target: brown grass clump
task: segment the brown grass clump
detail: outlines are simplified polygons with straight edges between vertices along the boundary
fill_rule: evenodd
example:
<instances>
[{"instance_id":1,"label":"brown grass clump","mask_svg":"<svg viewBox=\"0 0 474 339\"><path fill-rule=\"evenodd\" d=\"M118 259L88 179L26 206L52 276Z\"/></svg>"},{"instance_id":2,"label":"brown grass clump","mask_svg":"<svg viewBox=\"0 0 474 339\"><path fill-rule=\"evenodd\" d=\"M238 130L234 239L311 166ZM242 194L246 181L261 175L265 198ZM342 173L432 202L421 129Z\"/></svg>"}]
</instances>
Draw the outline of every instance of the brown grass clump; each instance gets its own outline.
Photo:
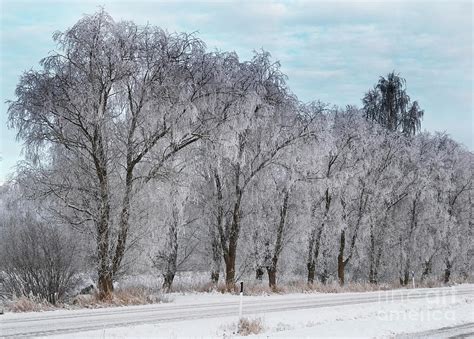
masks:
<instances>
[{"instance_id":1,"label":"brown grass clump","mask_svg":"<svg viewBox=\"0 0 474 339\"><path fill-rule=\"evenodd\" d=\"M287 291L287 286L285 285L278 285L274 288L270 288L267 284L263 283L255 283L251 284L248 284L244 286L244 291L245 295L252 295L256 296L261 295L279 294L292 293Z\"/></svg>"},{"instance_id":2,"label":"brown grass clump","mask_svg":"<svg viewBox=\"0 0 474 339\"><path fill-rule=\"evenodd\" d=\"M264 327L263 322L261 318L256 318L252 319L246 318L242 318L239 320L237 333L243 336L259 334L263 332L264 331Z\"/></svg>"},{"instance_id":3,"label":"brown grass clump","mask_svg":"<svg viewBox=\"0 0 474 339\"><path fill-rule=\"evenodd\" d=\"M53 305L46 301L35 297L24 297L16 298L6 303L5 310L12 312L31 312L48 311L60 308L88 308L99 308L117 306L140 305L172 302L173 298L167 295L154 293L150 290L145 288L127 288L125 289L119 289L113 292L109 299L105 300L100 300L98 293L90 294L78 295L67 303Z\"/></svg>"},{"instance_id":4,"label":"brown grass clump","mask_svg":"<svg viewBox=\"0 0 474 339\"><path fill-rule=\"evenodd\" d=\"M74 298L72 303L82 308L97 308L113 306L119 306L140 305L162 303L167 303L172 301L172 298L166 295L153 293L153 292L146 288L131 288L119 289L113 292L109 299L103 300L100 299L97 293L89 295L79 295Z\"/></svg>"},{"instance_id":5,"label":"brown grass clump","mask_svg":"<svg viewBox=\"0 0 474 339\"><path fill-rule=\"evenodd\" d=\"M225 283L221 282L216 285L215 283L211 282L197 282L190 284L175 283L172 285L171 292L184 293L209 293L216 292L224 294L227 293L235 294L239 294L241 288L236 284L232 290L233 291L228 291Z\"/></svg>"},{"instance_id":6,"label":"brown grass clump","mask_svg":"<svg viewBox=\"0 0 474 339\"><path fill-rule=\"evenodd\" d=\"M166 295L153 293L147 289L141 288L128 288L118 290L113 294L111 302L115 305L125 306L126 305L141 305L145 304L166 303L171 302L172 298Z\"/></svg>"},{"instance_id":7,"label":"brown grass clump","mask_svg":"<svg viewBox=\"0 0 474 339\"><path fill-rule=\"evenodd\" d=\"M18 313L23 312L35 312L51 310L56 308L48 302L39 300L35 298L29 298L24 296L17 299L15 299L7 305L7 309L12 312Z\"/></svg>"},{"instance_id":8,"label":"brown grass clump","mask_svg":"<svg viewBox=\"0 0 474 339\"><path fill-rule=\"evenodd\" d=\"M226 285L223 283L216 284L212 282L207 282L203 283L194 285L194 289L190 289L185 287L182 285L177 285L176 288L172 286L172 291L175 292L189 292L208 293L213 292L226 293Z\"/></svg>"},{"instance_id":9,"label":"brown grass clump","mask_svg":"<svg viewBox=\"0 0 474 339\"><path fill-rule=\"evenodd\" d=\"M98 296L95 294L90 294L84 295L86 294L82 295L78 295L72 299L72 304L77 306L81 308L92 308L94 304L98 304Z\"/></svg>"}]
</instances>

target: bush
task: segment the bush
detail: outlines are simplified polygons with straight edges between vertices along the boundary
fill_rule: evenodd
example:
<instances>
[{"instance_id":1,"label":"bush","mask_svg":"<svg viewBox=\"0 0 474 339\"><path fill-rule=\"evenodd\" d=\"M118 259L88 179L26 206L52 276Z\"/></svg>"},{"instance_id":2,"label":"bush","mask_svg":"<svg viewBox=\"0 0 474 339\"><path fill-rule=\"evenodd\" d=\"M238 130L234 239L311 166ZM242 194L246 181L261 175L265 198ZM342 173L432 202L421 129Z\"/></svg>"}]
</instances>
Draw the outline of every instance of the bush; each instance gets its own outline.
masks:
<instances>
[{"instance_id":1,"label":"bush","mask_svg":"<svg viewBox=\"0 0 474 339\"><path fill-rule=\"evenodd\" d=\"M30 217L9 219L4 235L0 251L0 267L4 270L0 272L0 286L3 291L0 294L4 294L13 298L22 296L46 301L52 304L62 300L75 285L75 276L77 272L76 246L73 240L65 235L57 228L37 221Z\"/></svg>"},{"instance_id":2,"label":"bush","mask_svg":"<svg viewBox=\"0 0 474 339\"><path fill-rule=\"evenodd\" d=\"M242 318L239 320L237 333L240 335L244 336L258 334L263 332L264 331L264 327L262 319L260 318L251 319L247 318Z\"/></svg>"}]
</instances>

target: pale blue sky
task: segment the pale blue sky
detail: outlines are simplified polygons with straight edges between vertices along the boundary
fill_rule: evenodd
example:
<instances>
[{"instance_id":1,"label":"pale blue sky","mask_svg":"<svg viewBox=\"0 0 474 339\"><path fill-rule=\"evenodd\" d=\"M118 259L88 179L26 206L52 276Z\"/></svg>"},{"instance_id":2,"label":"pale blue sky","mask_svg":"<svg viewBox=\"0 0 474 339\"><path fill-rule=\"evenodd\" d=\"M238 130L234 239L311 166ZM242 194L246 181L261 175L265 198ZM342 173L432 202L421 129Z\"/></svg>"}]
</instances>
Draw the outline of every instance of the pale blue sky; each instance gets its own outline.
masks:
<instances>
[{"instance_id":1,"label":"pale blue sky","mask_svg":"<svg viewBox=\"0 0 474 339\"><path fill-rule=\"evenodd\" d=\"M51 38L52 32L72 26L85 13L94 13L101 5L116 19L132 20L140 24L150 23L172 31L197 31L210 48L236 51L243 59L251 57L252 50L263 48L271 52L274 58L280 60L293 90L303 102L317 99L338 105L359 104L364 92L376 82L379 76L396 69L406 78L410 97L418 100L425 113L423 128L429 131L444 131L473 150L473 108L472 27L473 9L471 1L262 1L154 1L150 0L132 1L52 1L0 0L1 6L0 126L0 183L6 179L17 161L21 159L21 145L15 141L15 132L6 128L6 99L14 99L14 89L21 73L31 68L38 68L38 61L55 48Z\"/></svg>"}]
</instances>

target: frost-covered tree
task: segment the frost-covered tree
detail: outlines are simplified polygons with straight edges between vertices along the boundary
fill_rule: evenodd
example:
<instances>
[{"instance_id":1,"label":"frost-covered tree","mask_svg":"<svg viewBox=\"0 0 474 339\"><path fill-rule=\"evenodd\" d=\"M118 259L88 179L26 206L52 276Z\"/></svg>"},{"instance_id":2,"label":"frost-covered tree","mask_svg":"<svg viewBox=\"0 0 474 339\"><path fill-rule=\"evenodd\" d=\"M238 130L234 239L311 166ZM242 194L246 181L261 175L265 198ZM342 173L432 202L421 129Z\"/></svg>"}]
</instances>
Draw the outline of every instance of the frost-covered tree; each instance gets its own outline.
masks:
<instances>
[{"instance_id":1,"label":"frost-covered tree","mask_svg":"<svg viewBox=\"0 0 474 339\"><path fill-rule=\"evenodd\" d=\"M126 251L129 232L132 200L144 184L160 176L171 158L183 149L201 139L214 112L207 110L206 95L217 90L209 85L213 77L212 56L205 53L204 44L193 36L186 34L171 34L153 26L138 26L130 22L115 22L103 11L85 17L67 31L54 35L60 51L42 60L43 70L26 72L21 78L16 91L17 100L10 102L9 123L18 130L18 137L24 141L29 161L29 172L37 177L44 193L55 195L73 215L75 222L90 225L96 232L99 287L102 297L107 297L113 289L112 282L119 271ZM62 170L69 167L70 172Z\"/></svg>"},{"instance_id":2,"label":"frost-covered tree","mask_svg":"<svg viewBox=\"0 0 474 339\"><path fill-rule=\"evenodd\" d=\"M292 147L287 149L285 157L286 163L277 163L268 171L262 174L254 184L250 199L251 204L254 208L253 212L248 225L251 229L252 234L253 250L255 258L256 274L256 279L262 279L265 270L268 275L269 287L275 289L277 285L277 276L281 254L285 249L288 244L293 231L295 227L293 218L296 208L294 201L297 193L301 178L301 173L298 172L298 168L299 161L298 156L292 157L288 153L295 149Z\"/></svg>"},{"instance_id":3,"label":"frost-covered tree","mask_svg":"<svg viewBox=\"0 0 474 339\"><path fill-rule=\"evenodd\" d=\"M310 230L307 241L307 277L308 283L313 283L316 271L316 265L323 246L326 246L322 242L325 237L325 232L332 234L336 225L341 194L341 190L350 175L353 164L351 157L358 137L357 128L353 128L360 120L360 115L350 107L346 110L337 110L332 111L320 121L326 123L324 138L320 142L319 151L313 155L318 159L316 167L311 171L315 174L309 177L315 191L310 209Z\"/></svg>"},{"instance_id":4,"label":"frost-covered tree","mask_svg":"<svg viewBox=\"0 0 474 339\"><path fill-rule=\"evenodd\" d=\"M384 141L384 134L377 125L371 124L364 121L359 116L359 119L356 130L358 132L357 143L352 152L352 156L350 160L350 175L348 175L338 197L340 205L339 230L339 246L337 260L338 280L342 286L345 282L345 274L346 268L356 254L357 250L356 245L364 240L363 236L366 231L367 226L370 198L379 175L381 158L379 151Z\"/></svg>"},{"instance_id":5,"label":"frost-covered tree","mask_svg":"<svg viewBox=\"0 0 474 339\"><path fill-rule=\"evenodd\" d=\"M410 104L410 98L406 92L406 80L394 72L390 72L386 77L380 77L379 81L372 89L367 92L362 100L366 118L371 121L375 121L389 130L393 132L398 131L402 131L406 136L413 135L421 129L421 120L425 111L420 109L417 100Z\"/></svg>"},{"instance_id":6,"label":"frost-covered tree","mask_svg":"<svg viewBox=\"0 0 474 339\"><path fill-rule=\"evenodd\" d=\"M306 127L307 123L298 115L298 104L287 90L284 76L281 72L278 63L272 63L268 53L257 53L249 63L238 63L236 70L238 74L237 81L234 87L237 91L238 100L232 102L232 110L234 114L226 124L222 126L221 137L210 150L215 160L216 167L213 171L213 178L217 192L222 191L229 205L223 208L224 215L222 221L216 223L218 231L225 267L226 282L228 289L233 289L236 273L235 265L237 259L238 243L242 227L243 209L243 201L251 184L261 172L274 163L284 149L310 133Z\"/></svg>"}]
</instances>

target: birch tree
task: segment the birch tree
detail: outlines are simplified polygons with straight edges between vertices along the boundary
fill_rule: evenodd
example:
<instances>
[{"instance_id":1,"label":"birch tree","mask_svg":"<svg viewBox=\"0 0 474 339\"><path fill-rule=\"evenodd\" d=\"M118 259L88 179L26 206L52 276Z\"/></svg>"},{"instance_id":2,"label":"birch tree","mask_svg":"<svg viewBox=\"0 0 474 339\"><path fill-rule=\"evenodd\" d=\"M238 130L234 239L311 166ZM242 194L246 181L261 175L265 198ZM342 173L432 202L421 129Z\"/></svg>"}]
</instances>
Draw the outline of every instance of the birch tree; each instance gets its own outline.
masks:
<instances>
[{"instance_id":1,"label":"birch tree","mask_svg":"<svg viewBox=\"0 0 474 339\"><path fill-rule=\"evenodd\" d=\"M204 99L212 74L209 67L202 67L210 60L205 53L203 43L192 35L169 33L152 26L138 26L130 22L114 22L107 13L101 11L91 16L86 16L69 30L53 35L59 50L41 61L42 70L26 72L21 78L16 91L17 100L10 102L9 113L10 125L18 130L18 137L24 141L31 172L38 171L45 192L55 195L83 223L91 225L96 233L99 286L102 297L108 297L113 289L113 279L120 270L126 248L130 226L131 202L135 193L149 181L159 177L170 159L184 148L196 142L205 134L203 121L209 122L211 112L205 109ZM72 178L66 173L52 170L66 167L73 169Z\"/></svg>"}]
</instances>

